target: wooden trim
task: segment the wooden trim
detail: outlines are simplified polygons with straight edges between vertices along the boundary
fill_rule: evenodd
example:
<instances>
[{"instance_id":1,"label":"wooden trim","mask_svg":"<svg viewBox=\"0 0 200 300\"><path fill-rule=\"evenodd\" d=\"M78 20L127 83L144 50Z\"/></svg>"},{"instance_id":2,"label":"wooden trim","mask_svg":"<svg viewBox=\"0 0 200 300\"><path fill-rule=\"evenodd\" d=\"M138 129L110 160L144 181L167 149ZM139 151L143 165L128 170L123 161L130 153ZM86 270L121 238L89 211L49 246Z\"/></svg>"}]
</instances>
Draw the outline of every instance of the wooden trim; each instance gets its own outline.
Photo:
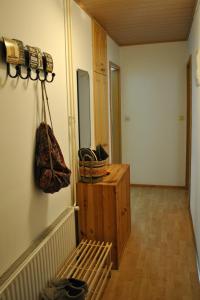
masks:
<instances>
[{"instance_id":1,"label":"wooden trim","mask_svg":"<svg viewBox=\"0 0 200 300\"><path fill-rule=\"evenodd\" d=\"M192 58L190 55L187 65L186 73L187 79L187 113L186 132L187 136L186 137L186 170L185 183L186 187L190 190L191 175L191 160L192 140L192 85Z\"/></svg>"},{"instance_id":2,"label":"wooden trim","mask_svg":"<svg viewBox=\"0 0 200 300\"><path fill-rule=\"evenodd\" d=\"M110 139L111 147L110 152L112 155L112 131L111 124L112 126L111 120L112 122L112 117L111 94L111 69L112 67L118 71L119 73L118 90L119 88L119 105L120 123L120 130L119 135L121 148L120 151L120 164L122 161L122 132L121 128L122 124L121 119L121 71L120 66L116 64L111 61L109 61L109 94L110 100L109 98L110 108Z\"/></svg>"},{"instance_id":3,"label":"wooden trim","mask_svg":"<svg viewBox=\"0 0 200 300\"><path fill-rule=\"evenodd\" d=\"M191 231L192 229L193 240L196 251L197 253L197 246L195 234L194 229L192 217L191 211L188 205L189 218L190 220Z\"/></svg>"},{"instance_id":4,"label":"wooden trim","mask_svg":"<svg viewBox=\"0 0 200 300\"><path fill-rule=\"evenodd\" d=\"M130 46L145 45L156 44L163 43L161 44L166 43L170 43L174 42L174 43L183 41L187 41L187 38L183 39L171 40L161 41L157 40L148 42L132 43L128 44L130 43L126 44L119 44L120 47L126 47Z\"/></svg>"},{"instance_id":5,"label":"wooden trim","mask_svg":"<svg viewBox=\"0 0 200 300\"><path fill-rule=\"evenodd\" d=\"M130 184L131 187L137 187L152 188L158 188L173 189L181 189L186 190L186 187L184 186L179 186L163 185L159 185L143 184Z\"/></svg>"},{"instance_id":6,"label":"wooden trim","mask_svg":"<svg viewBox=\"0 0 200 300\"><path fill-rule=\"evenodd\" d=\"M200 280L199 276L199 272L198 268L200 259L198 254L197 245L195 233L194 228L192 217L191 211L190 209L190 205L189 203L188 208L189 216L190 224L192 232L193 240L194 245L196 254L196 261L197 261L196 263L197 275Z\"/></svg>"}]
</instances>

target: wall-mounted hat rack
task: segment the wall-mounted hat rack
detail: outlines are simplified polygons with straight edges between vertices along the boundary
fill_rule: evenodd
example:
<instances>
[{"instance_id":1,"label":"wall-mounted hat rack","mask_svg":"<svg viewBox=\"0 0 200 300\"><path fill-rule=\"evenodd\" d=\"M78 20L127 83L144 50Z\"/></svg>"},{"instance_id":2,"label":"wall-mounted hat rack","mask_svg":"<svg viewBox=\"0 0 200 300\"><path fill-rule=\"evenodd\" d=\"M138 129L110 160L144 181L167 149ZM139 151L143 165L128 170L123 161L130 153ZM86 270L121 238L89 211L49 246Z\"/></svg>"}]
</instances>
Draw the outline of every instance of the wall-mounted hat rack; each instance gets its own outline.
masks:
<instances>
[{"instance_id":1,"label":"wall-mounted hat rack","mask_svg":"<svg viewBox=\"0 0 200 300\"><path fill-rule=\"evenodd\" d=\"M15 39L11 39L3 37L3 38L0 42L1 44L2 42L5 50L5 55L7 66L7 73L11 78L15 78L19 77L24 80L29 79L34 81L39 80L42 82L46 81L47 82L52 82L55 77L55 73L53 73L53 59L51 55L46 52L42 52L40 48L26 45L26 47L22 41Z\"/></svg>"}]
</instances>

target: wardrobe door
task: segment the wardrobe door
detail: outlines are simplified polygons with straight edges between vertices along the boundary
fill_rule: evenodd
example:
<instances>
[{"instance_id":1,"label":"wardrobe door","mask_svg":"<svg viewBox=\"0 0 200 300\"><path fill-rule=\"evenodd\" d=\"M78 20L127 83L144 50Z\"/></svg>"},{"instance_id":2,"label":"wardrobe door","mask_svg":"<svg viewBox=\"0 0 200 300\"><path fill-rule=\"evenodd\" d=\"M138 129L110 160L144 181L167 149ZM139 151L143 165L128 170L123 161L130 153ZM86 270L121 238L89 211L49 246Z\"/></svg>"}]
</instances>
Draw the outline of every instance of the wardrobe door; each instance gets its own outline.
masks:
<instances>
[{"instance_id":1,"label":"wardrobe door","mask_svg":"<svg viewBox=\"0 0 200 300\"><path fill-rule=\"evenodd\" d=\"M107 73L107 38L106 33L100 25L95 21L93 21L93 59L94 71L101 74L106 75Z\"/></svg>"}]
</instances>

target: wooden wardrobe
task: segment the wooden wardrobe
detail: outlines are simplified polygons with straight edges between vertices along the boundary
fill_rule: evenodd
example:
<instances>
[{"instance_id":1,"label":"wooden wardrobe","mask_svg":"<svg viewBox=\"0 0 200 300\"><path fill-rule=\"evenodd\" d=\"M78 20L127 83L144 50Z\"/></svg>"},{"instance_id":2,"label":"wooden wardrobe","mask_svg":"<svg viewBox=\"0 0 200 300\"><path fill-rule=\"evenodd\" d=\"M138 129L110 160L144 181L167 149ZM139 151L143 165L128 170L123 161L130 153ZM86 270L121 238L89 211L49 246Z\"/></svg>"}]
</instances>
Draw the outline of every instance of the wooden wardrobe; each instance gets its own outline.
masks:
<instances>
[{"instance_id":1,"label":"wooden wardrobe","mask_svg":"<svg viewBox=\"0 0 200 300\"><path fill-rule=\"evenodd\" d=\"M95 143L96 145L101 144L108 153L109 151L109 124L108 120L109 116L108 103L108 90L107 67L107 37L106 33L102 27L93 19L93 69L94 91L94 121Z\"/></svg>"}]
</instances>

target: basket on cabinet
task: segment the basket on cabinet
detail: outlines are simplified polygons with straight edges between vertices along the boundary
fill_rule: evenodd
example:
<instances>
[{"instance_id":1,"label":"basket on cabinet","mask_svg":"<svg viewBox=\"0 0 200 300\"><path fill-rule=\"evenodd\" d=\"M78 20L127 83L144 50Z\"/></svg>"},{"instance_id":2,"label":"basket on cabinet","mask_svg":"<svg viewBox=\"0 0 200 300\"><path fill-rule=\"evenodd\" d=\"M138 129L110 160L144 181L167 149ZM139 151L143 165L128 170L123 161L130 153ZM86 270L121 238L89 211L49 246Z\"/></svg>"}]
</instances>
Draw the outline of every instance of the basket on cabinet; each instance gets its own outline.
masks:
<instances>
[{"instance_id":1,"label":"basket on cabinet","mask_svg":"<svg viewBox=\"0 0 200 300\"><path fill-rule=\"evenodd\" d=\"M79 170L82 183L83 182L89 183L93 183L100 182L103 178L103 177L107 175L107 160L102 160L104 161L79 161Z\"/></svg>"}]
</instances>

